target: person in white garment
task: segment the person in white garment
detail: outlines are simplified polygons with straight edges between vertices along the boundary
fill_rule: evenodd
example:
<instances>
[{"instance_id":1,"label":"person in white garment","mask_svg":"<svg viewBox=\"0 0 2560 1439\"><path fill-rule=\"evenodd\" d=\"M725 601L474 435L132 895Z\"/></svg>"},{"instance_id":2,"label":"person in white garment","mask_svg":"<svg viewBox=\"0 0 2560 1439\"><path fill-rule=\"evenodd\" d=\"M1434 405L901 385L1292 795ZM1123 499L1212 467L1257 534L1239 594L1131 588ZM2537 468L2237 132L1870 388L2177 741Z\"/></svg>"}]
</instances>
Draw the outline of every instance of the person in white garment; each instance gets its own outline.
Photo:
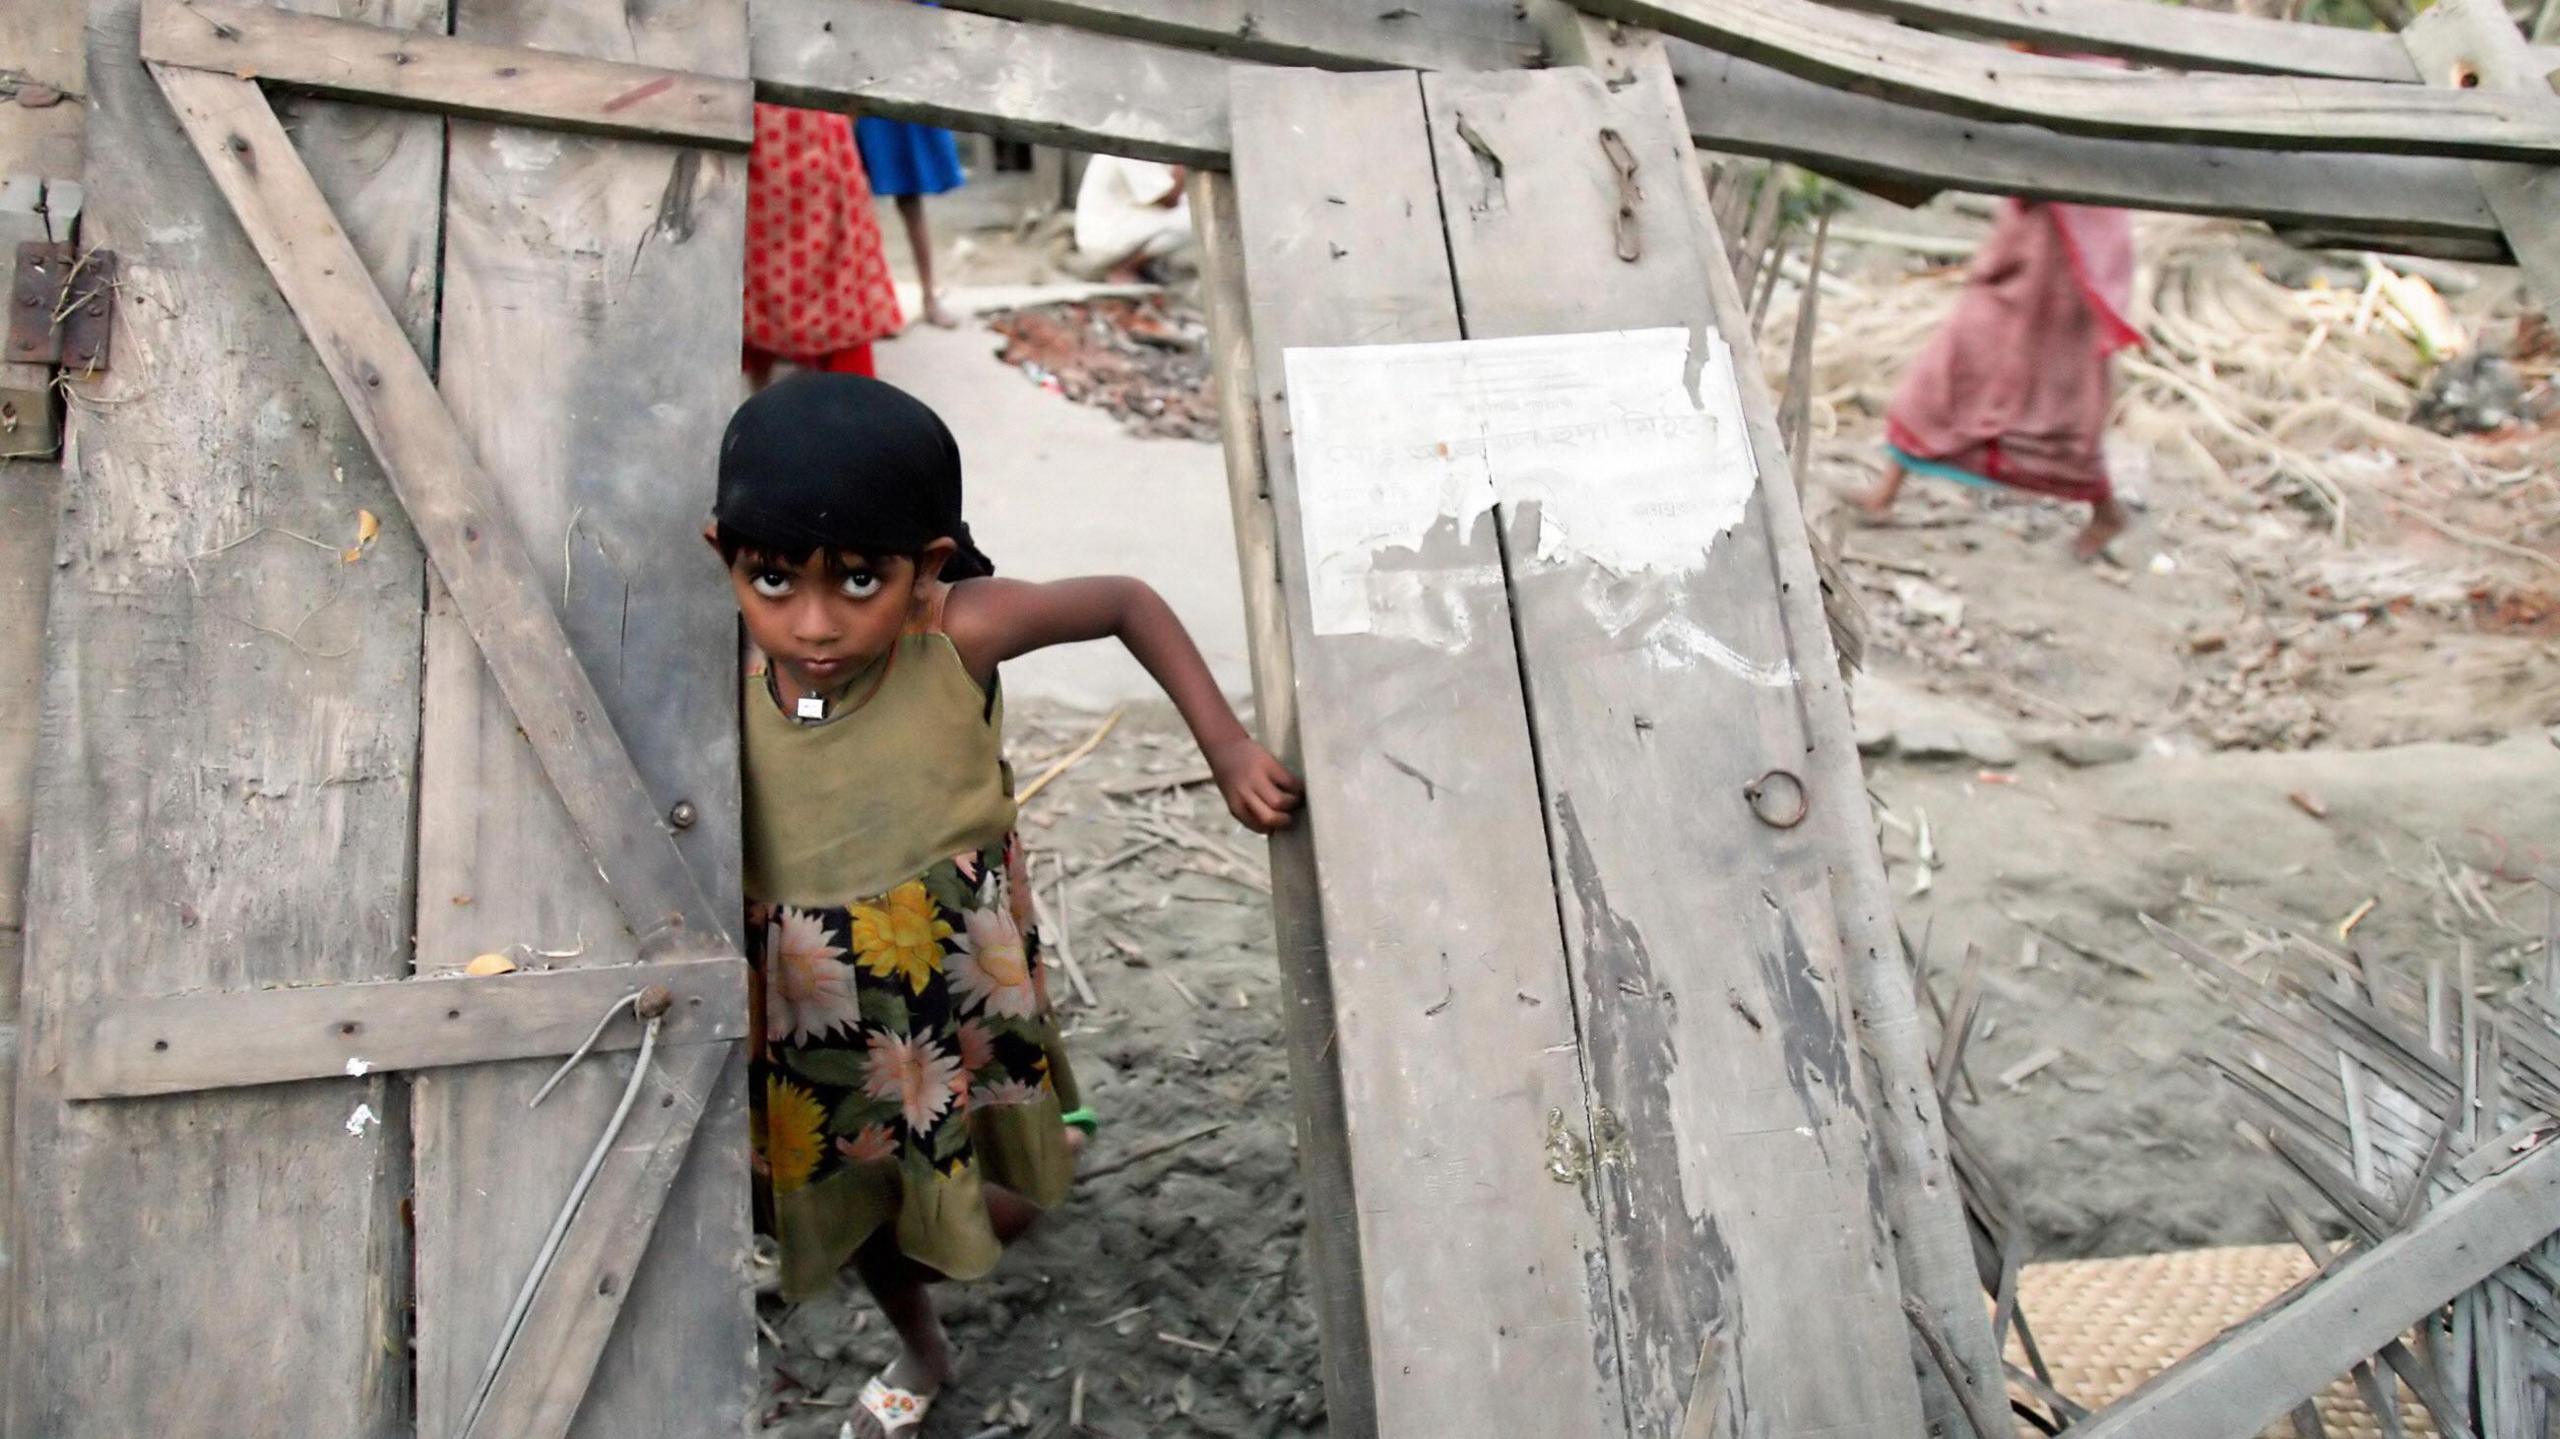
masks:
<instances>
[{"instance_id":1,"label":"person in white garment","mask_svg":"<svg viewBox=\"0 0 2560 1439\"><path fill-rule=\"evenodd\" d=\"M1098 154L1090 159L1078 190L1073 236L1078 270L1119 283L1138 281L1152 262L1169 260L1190 243L1192 236L1183 167Z\"/></svg>"}]
</instances>

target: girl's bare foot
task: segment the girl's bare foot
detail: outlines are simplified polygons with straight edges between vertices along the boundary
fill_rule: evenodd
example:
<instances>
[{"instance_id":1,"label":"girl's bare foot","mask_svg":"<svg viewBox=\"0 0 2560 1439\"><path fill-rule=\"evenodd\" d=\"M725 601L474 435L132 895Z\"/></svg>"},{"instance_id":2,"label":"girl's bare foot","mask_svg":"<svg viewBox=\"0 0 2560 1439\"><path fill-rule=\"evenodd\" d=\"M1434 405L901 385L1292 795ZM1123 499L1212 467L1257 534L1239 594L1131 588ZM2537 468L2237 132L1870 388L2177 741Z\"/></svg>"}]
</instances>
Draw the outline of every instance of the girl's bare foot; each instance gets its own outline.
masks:
<instances>
[{"instance_id":1,"label":"girl's bare foot","mask_svg":"<svg viewBox=\"0 0 2560 1439\"><path fill-rule=\"evenodd\" d=\"M1879 519L1887 514L1898 497L1907 473L1899 461L1890 461L1875 488L1848 497L1848 503L1867 517Z\"/></svg>"},{"instance_id":2,"label":"girl's bare foot","mask_svg":"<svg viewBox=\"0 0 2560 1439\"><path fill-rule=\"evenodd\" d=\"M2075 558L2085 562L2100 559L2109 543L2127 529L2128 517L2119 503L2111 497L2094 503L2090 522L2073 540L2071 550Z\"/></svg>"},{"instance_id":3,"label":"girl's bare foot","mask_svg":"<svg viewBox=\"0 0 2560 1439\"><path fill-rule=\"evenodd\" d=\"M922 316L926 323L938 328L948 329L957 328L958 320L943 304L938 294L928 293L923 299Z\"/></svg>"}]
</instances>

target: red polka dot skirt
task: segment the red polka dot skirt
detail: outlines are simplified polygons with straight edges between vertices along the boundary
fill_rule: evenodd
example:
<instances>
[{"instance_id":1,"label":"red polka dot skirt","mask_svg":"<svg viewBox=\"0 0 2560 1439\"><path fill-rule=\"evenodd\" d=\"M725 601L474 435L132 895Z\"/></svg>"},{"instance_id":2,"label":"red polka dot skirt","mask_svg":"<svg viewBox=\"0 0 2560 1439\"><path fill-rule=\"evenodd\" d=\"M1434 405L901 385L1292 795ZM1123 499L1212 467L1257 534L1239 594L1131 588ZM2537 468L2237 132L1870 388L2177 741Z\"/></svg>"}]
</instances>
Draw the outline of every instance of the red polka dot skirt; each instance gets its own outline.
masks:
<instances>
[{"instance_id":1,"label":"red polka dot skirt","mask_svg":"<svg viewBox=\"0 0 2560 1439\"><path fill-rule=\"evenodd\" d=\"M833 360L898 331L903 323L870 190L847 116L758 104L749 170L744 336L749 351L823 368L841 368Z\"/></svg>"}]
</instances>

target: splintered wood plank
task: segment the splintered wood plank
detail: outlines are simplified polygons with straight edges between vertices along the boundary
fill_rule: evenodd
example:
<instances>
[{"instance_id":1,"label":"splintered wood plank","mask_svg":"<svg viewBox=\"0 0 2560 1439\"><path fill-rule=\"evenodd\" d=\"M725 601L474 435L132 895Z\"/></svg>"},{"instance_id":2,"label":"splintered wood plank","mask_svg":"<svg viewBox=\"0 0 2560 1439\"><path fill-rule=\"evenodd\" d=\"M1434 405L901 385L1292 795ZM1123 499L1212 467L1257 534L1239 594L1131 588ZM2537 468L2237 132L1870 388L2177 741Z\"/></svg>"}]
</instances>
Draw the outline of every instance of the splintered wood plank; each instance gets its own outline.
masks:
<instances>
[{"instance_id":1,"label":"splintered wood plank","mask_svg":"<svg viewBox=\"0 0 2560 1439\"><path fill-rule=\"evenodd\" d=\"M1226 64L1202 55L1046 24L1022 24L894 0L756 0L752 70L759 95L768 101L968 128L1030 143L1082 148L1179 164L1223 168L1227 149Z\"/></svg>"},{"instance_id":2,"label":"splintered wood plank","mask_svg":"<svg viewBox=\"0 0 2560 1439\"><path fill-rule=\"evenodd\" d=\"M1375 1431L1367 1378L1369 1353L1350 1153L1343 1125L1343 1082L1336 1044L1333 983L1324 939L1317 862L1306 824L1270 836L1269 851L1276 958L1285 1003L1292 1104L1326 1384L1332 1426L1345 1435ZM1304 765L1277 526L1267 475L1241 226L1232 176L1198 171L1190 177L1190 203L1202 264L1202 303L1207 316L1246 617L1258 722L1263 743L1294 770Z\"/></svg>"},{"instance_id":3,"label":"splintered wood plank","mask_svg":"<svg viewBox=\"0 0 2560 1439\"><path fill-rule=\"evenodd\" d=\"M142 43L144 59L240 76L341 98L592 133L684 142L744 150L753 138L752 86L742 80L408 32L226 0L145 0Z\"/></svg>"},{"instance_id":4,"label":"splintered wood plank","mask_svg":"<svg viewBox=\"0 0 2560 1439\"><path fill-rule=\"evenodd\" d=\"M73 1003L196 988L395 979L406 971L423 557L396 522L353 564L340 559L366 510L392 517L398 504L297 322L138 58L135 4L91 5L85 239L121 255L114 369L77 385L63 488L27 907L26 1048L15 1155L18 1266L5 1431L54 1439L235 1434L273 1415L300 1433L406 1435L402 1333L409 1264L399 1214L408 1138L392 1123L347 1124L360 1108L397 1120L380 1076L248 1093L72 1107L59 1097L61 1019ZM358 278L392 296L392 323L427 345L443 137L432 119L315 102L292 110L322 191L345 210ZM443 5L405 0L373 9L393 24L442 29Z\"/></svg>"},{"instance_id":5,"label":"splintered wood plank","mask_svg":"<svg viewBox=\"0 0 2560 1439\"><path fill-rule=\"evenodd\" d=\"M396 980L293 988L217 991L99 1002L74 1008L64 1020L63 1094L75 1100L164 1094L568 1054L588 1039L614 1002L648 986L664 986L672 997L659 1042L677 1044L739 1038L746 1029L747 996L744 960L714 959L526 973L484 979ZM641 1025L625 1016L595 1040L600 1052L638 1045Z\"/></svg>"},{"instance_id":6,"label":"splintered wood plank","mask_svg":"<svg viewBox=\"0 0 2560 1439\"><path fill-rule=\"evenodd\" d=\"M1986 1314L1908 967L1903 962L1888 885L1799 498L1786 473L1774 399L1757 364L1744 363L1736 372L1752 451L1764 480L1754 506L1777 577L1775 604L1783 617L1801 710L1804 748L1792 770L1806 783L1806 813L1796 835L1823 857L1856 1020L1854 1051L1872 1062L1869 1125L1877 1143L1877 1180L1895 1244L1905 1295L1927 1306L1979 1400L1997 1408L2005 1380ZM1681 100L1661 38L1602 24L1547 2L1534 9L1564 59L1596 70L1625 107L1650 106L1664 132L1676 131ZM1726 335L1749 335L1748 316L1707 201L1701 170L1692 157L1667 165L1669 182L1683 190L1709 323ZM1930 1372L1924 1390L1932 1426L1950 1432L1964 1423L1962 1398Z\"/></svg>"},{"instance_id":7,"label":"splintered wood plank","mask_svg":"<svg viewBox=\"0 0 2560 1439\"><path fill-rule=\"evenodd\" d=\"M1411 616L1429 626L1405 633L1329 631L1312 608L1308 567L1348 557L1309 552L1309 522L1335 519L1345 496L1304 492L1301 452L1359 437L1293 433L1286 355L1295 348L1456 339L1458 328L1416 77L1244 72L1235 79L1236 178L1268 477L1275 506L1309 796L1307 823L1318 866L1366 1301L1374 1409L1334 1396L1334 1424L1345 1434L1620 1434L1604 1257L1585 1195L1587 1122L1532 758L1495 538L1489 526L1439 533L1393 560Z\"/></svg>"},{"instance_id":8,"label":"splintered wood plank","mask_svg":"<svg viewBox=\"0 0 2560 1439\"><path fill-rule=\"evenodd\" d=\"M745 157L457 120L449 160L440 388L464 434L500 482L496 502L540 560L540 605L556 619L647 788L651 823L689 804L695 822L673 836L724 930L739 926L735 620L718 563L698 535L710 507L718 436L737 397ZM743 1275L748 1223L743 1064L721 1067L726 1044L661 1049L658 1070L582 1217L525 1329L474 1433L484 1436L732 1433L752 1399L754 1338ZM623 1089L629 1058L584 1064L534 1116L523 1105L551 1065L532 1060L422 1075L414 1087L420 1308L418 1359L420 1433L457 1435L500 1328L546 1229ZM481 657L441 591L430 593L419 868L419 971L449 973L475 954L523 942L561 965L617 965L635 954L603 885L573 862L575 836ZM634 10L615 0L459 0L455 36L713 75L744 73L746 17L740 0L673 0Z\"/></svg>"},{"instance_id":9,"label":"splintered wood plank","mask_svg":"<svg viewBox=\"0 0 2560 1439\"><path fill-rule=\"evenodd\" d=\"M2476 0L2440 0L2400 34L2411 59L2429 84L2505 94L2560 119L2560 99L2553 96L2548 77L2554 68L2553 52L2527 45L2503 10ZM2472 166L2482 193L2501 226L2535 297L2547 318L2560 319L2560 172L2549 166L2482 162Z\"/></svg>"},{"instance_id":10,"label":"splintered wood plank","mask_svg":"<svg viewBox=\"0 0 2560 1439\"><path fill-rule=\"evenodd\" d=\"M1534 511L1504 496L1512 601L1588 1076L1604 1123L1603 1208L1632 1432L1677 1433L1694 1405L1721 1406L1726 1434L1908 1437L1922 1427L1891 1241L1870 1178L1870 1141L1821 835L1762 823L1744 791L1771 769L1801 775L1809 748L1797 672L1831 662L1825 646L1792 646L1760 494L1792 483L1781 453L1756 467L1733 366L1755 363L1720 334L1680 171L1695 164L1685 135L1641 93L1614 96L1591 69L1423 79L1462 321L1469 341L1582 335L1576 344L1477 353L1483 393L1514 404L1484 460L1500 496L1513 481L1537 486ZM1711 1391L1695 1384L1707 1335L1723 1356ZM1641 330L1661 338L1639 344L1596 332Z\"/></svg>"},{"instance_id":11,"label":"splintered wood plank","mask_svg":"<svg viewBox=\"0 0 2560 1439\"><path fill-rule=\"evenodd\" d=\"M2560 151L2560 125L2509 97L2486 91L2441 92L2405 84L2307 78L2127 71L2010 50L1900 27L1888 20L1838 10L1814 0L1757 0L1745 7L1705 0L1588 0L1591 13L1658 30L1835 86L1858 88L1915 106L2107 137L2201 142L2295 150L2318 149L2546 160Z\"/></svg>"}]
</instances>

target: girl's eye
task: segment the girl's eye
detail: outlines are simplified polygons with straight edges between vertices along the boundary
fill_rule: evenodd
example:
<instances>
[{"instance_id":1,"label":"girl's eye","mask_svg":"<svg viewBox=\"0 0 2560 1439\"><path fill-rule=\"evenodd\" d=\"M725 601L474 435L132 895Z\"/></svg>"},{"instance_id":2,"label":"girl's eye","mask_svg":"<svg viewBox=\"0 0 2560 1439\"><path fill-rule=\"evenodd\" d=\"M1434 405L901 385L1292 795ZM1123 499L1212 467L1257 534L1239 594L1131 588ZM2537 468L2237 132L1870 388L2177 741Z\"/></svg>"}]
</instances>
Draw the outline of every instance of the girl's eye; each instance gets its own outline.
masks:
<instances>
[{"instance_id":1,"label":"girl's eye","mask_svg":"<svg viewBox=\"0 0 2560 1439\"><path fill-rule=\"evenodd\" d=\"M753 575L750 585L759 596L769 599L778 599L788 595L792 588L791 576L777 570L765 570Z\"/></svg>"},{"instance_id":2,"label":"girl's eye","mask_svg":"<svg viewBox=\"0 0 2560 1439\"><path fill-rule=\"evenodd\" d=\"M854 570L845 576L841 584L842 592L852 598L868 598L881 590L881 581L877 575L867 570Z\"/></svg>"}]
</instances>

